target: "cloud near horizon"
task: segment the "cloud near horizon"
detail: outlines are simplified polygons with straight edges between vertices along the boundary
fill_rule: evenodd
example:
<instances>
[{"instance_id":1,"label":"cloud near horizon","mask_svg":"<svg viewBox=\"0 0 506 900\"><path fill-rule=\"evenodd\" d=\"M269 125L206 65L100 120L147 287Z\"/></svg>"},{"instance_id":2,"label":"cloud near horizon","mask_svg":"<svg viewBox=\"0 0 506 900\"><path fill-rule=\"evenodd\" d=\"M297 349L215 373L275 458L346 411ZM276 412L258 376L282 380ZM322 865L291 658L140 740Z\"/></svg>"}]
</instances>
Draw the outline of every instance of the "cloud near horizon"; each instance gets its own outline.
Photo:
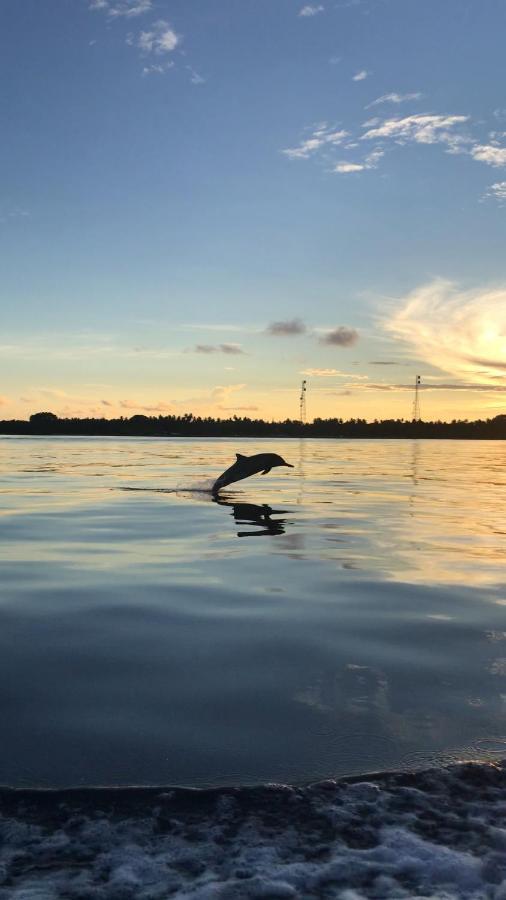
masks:
<instances>
[{"instance_id":1,"label":"cloud near horizon","mask_svg":"<svg viewBox=\"0 0 506 900\"><path fill-rule=\"evenodd\" d=\"M232 343L222 343L218 345L198 344L184 352L203 354L209 354L222 353L226 355L236 355L245 354L245 352L240 344Z\"/></svg>"},{"instance_id":2,"label":"cloud near horizon","mask_svg":"<svg viewBox=\"0 0 506 900\"><path fill-rule=\"evenodd\" d=\"M281 321L276 321L271 323L267 326L266 333L272 336L295 336L305 334L307 331L307 326L300 318L294 318L293 319Z\"/></svg>"},{"instance_id":3,"label":"cloud near horizon","mask_svg":"<svg viewBox=\"0 0 506 900\"><path fill-rule=\"evenodd\" d=\"M492 390L499 385L506 386L506 288L486 288L462 291L453 282L438 279L420 287L408 295L383 321L383 326L387 333L404 343L418 359L454 376L463 378L475 385L488 385Z\"/></svg>"},{"instance_id":4,"label":"cloud near horizon","mask_svg":"<svg viewBox=\"0 0 506 900\"><path fill-rule=\"evenodd\" d=\"M368 376L345 372L332 368L308 368L299 373L311 377L341 377L361 379L367 379Z\"/></svg>"},{"instance_id":5,"label":"cloud near horizon","mask_svg":"<svg viewBox=\"0 0 506 900\"><path fill-rule=\"evenodd\" d=\"M462 392L495 393L506 393L506 385L492 385L478 384L471 382L452 383L446 382L436 382L427 384L422 381L419 387L424 392L440 391L453 392L451 391ZM377 383L371 382L348 385L346 386L354 390L366 390L390 392L408 392L412 393L414 388L414 383L389 383L383 382Z\"/></svg>"}]
</instances>

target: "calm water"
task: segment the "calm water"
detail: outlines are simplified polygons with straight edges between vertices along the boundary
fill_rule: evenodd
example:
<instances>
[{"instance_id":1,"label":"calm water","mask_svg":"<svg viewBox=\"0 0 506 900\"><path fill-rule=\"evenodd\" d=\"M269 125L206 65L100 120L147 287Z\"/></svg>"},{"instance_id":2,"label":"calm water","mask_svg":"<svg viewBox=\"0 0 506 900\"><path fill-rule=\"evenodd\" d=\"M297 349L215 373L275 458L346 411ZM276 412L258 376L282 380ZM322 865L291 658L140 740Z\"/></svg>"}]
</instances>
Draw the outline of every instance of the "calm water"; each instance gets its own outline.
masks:
<instances>
[{"instance_id":1,"label":"calm water","mask_svg":"<svg viewBox=\"0 0 506 900\"><path fill-rule=\"evenodd\" d=\"M128 784L216 784L300 780L506 753L506 582L505 571L506 446L500 442L290 441L0 438L1 491L0 700L0 783L13 785ZM296 467L228 487L219 504L202 491L233 459L235 453L279 452Z\"/></svg>"}]
</instances>

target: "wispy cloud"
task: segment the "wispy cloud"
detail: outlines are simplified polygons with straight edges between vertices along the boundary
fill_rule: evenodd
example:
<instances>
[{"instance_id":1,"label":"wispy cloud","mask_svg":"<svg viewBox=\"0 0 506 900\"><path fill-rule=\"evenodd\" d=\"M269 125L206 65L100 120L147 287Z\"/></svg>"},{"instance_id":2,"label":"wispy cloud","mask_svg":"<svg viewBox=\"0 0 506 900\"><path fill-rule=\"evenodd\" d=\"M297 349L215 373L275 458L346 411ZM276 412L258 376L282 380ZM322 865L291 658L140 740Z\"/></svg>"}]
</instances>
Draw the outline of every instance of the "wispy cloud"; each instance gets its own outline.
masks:
<instances>
[{"instance_id":1,"label":"wispy cloud","mask_svg":"<svg viewBox=\"0 0 506 900\"><path fill-rule=\"evenodd\" d=\"M254 411L258 411L259 407L255 405L243 405L239 406L231 406L233 407L221 406L219 407L220 411L227 412L243 412L247 411L249 412Z\"/></svg>"},{"instance_id":2,"label":"wispy cloud","mask_svg":"<svg viewBox=\"0 0 506 900\"><path fill-rule=\"evenodd\" d=\"M328 331L319 338L319 343L331 346L349 347L354 345L358 342L359 335L356 329L345 326L340 326Z\"/></svg>"},{"instance_id":3,"label":"wispy cloud","mask_svg":"<svg viewBox=\"0 0 506 900\"><path fill-rule=\"evenodd\" d=\"M231 408L224 405L232 400L234 394L243 390L247 386L243 383L237 383L239 384L223 385L217 385L211 392L211 397L213 402L217 405L218 409L225 411L231 411ZM235 407L235 409L239 409L239 407Z\"/></svg>"},{"instance_id":4,"label":"wispy cloud","mask_svg":"<svg viewBox=\"0 0 506 900\"><path fill-rule=\"evenodd\" d=\"M506 203L506 181L500 181L502 182L497 182L491 185L488 190L486 196L495 198L500 203Z\"/></svg>"},{"instance_id":5,"label":"wispy cloud","mask_svg":"<svg viewBox=\"0 0 506 900\"><path fill-rule=\"evenodd\" d=\"M209 354L222 353L226 355L235 355L244 354L245 352L240 344L232 343L222 343L217 345L203 344L197 344L187 352L191 352L201 354Z\"/></svg>"},{"instance_id":6,"label":"wispy cloud","mask_svg":"<svg viewBox=\"0 0 506 900\"><path fill-rule=\"evenodd\" d=\"M110 18L118 18L123 17L129 19L135 18L143 14L150 12L153 6L152 0L93 0L89 8L92 10L104 10Z\"/></svg>"},{"instance_id":7,"label":"wispy cloud","mask_svg":"<svg viewBox=\"0 0 506 900\"><path fill-rule=\"evenodd\" d=\"M382 95L368 104L364 109L367 109L387 103L399 104L413 100L418 100L422 98L422 94L419 92L401 94L394 92Z\"/></svg>"},{"instance_id":8,"label":"wispy cloud","mask_svg":"<svg viewBox=\"0 0 506 900\"><path fill-rule=\"evenodd\" d=\"M157 57L156 61L146 62L142 69L142 75L163 75L170 69L174 67L174 62L166 58L181 44L181 37L165 19L158 19L147 28L137 33L131 32L126 36L125 41L128 46L135 47L139 49L144 57L152 55ZM142 15L152 11L154 5L153 0L93 0L89 6L89 10L99 10L105 12L110 20L121 19L132 21ZM204 80L188 65L187 67L192 73L191 79L193 83L200 83Z\"/></svg>"},{"instance_id":9,"label":"wispy cloud","mask_svg":"<svg viewBox=\"0 0 506 900\"><path fill-rule=\"evenodd\" d=\"M152 0L122 0L109 7L109 15L114 18L115 17L134 18L148 12L152 9Z\"/></svg>"},{"instance_id":10,"label":"wispy cloud","mask_svg":"<svg viewBox=\"0 0 506 900\"><path fill-rule=\"evenodd\" d=\"M157 402L150 404L146 404L141 401L137 401L133 399L128 399L124 400L120 400L118 404L121 409L128 410L134 412L138 412L150 414L169 414L175 412L175 406L176 405L164 402ZM101 401L103 405L111 406L114 405L105 401Z\"/></svg>"},{"instance_id":11,"label":"wispy cloud","mask_svg":"<svg viewBox=\"0 0 506 900\"><path fill-rule=\"evenodd\" d=\"M148 65L143 67L142 72L142 76L147 76L153 74L163 75L170 69L174 67L174 63L170 61L170 62L161 63Z\"/></svg>"},{"instance_id":12,"label":"wispy cloud","mask_svg":"<svg viewBox=\"0 0 506 900\"><path fill-rule=\"evenodd\" d=\"M329 127L326 123L322 123L313 130L310 137L302 141L297 147L282 150L284 155L291 159L307 159L312 155L326 147L335 147L343 144L344 140L349 136L349 132L342 129L334 129Z\"/></svg>"},{"instance_id":13,"label":"wispy cloud","mask_svg":"<svg viewBox=\"0 0 506 900\"><path fill-rule=\"evenodd\" d=\"M162 346L133 346L120 343L116 337L100 334L80 334L54 333L50 335L25 336L4 341L0 346L0 354L7 358L55 360L91 359L101 357L120 359L166 359L179 356L179 352Z\"/></svg>"},{"instance_id":14,"label":"wispy cloud","mask_svg":"<svg viewBox=\"0 0 506 900\"><path fill-rule=\"evenodd\" d=\"M190 74L190 79L191 83L197 85L201 85L206 83L206 79L203 77L194 69L188 64L186 67Z\"/></svg>"},{"instance_id":15,"label":"wispy cloud","mask_svg":"<svg viewBox=\"0 0 506 900\"><path fill-rule=\"evenodd\" d=\"M311 5L309 4L302 7L298 13L299 17L312 17L318 15L324 11L324 5Z\"/></svg>"},{"instance_id":16,"label":"wispy cloud","mask_svg":"<svg viewBox=\"0 0 506 900\"><path fill-rule=\"evenodd\" d=\"M390 147L412 143L423 144L443 144L447 153L470 153L477 159L498 165L504 151L494 144L478 145L467 133L462 133L459 129L469 121L469 115L457 115L417 114L404 117L386 118L377 117L364 123L362 134L353 139L347 129L332 130L325 122L313 128L309 136L296 147L281 151L290 159L306 159L320 156L326 163L334 156L330 171L339 174L359 173L368 170L376 169ZM376 146L366 152L356 153L368 141L376 141ZM351 155L351 159L334 159L341 147Z\"/></svg>"},{"instance_id":17,"label":"wispy cloud","mask_svg":"<svg viewBox=\"0 0 506 900\"><path fill-rule=\"evenodd\" d=\"M393 337L401 340L414 356L454 376L464 378L472 383L491 386L499 384L506 385L506 288L488 288L463 291L451 282L438 279L419 288L407 296L390 314L383 322L385 330Z\"/></svg>"},{"instance_id":18,"label":"wispy cloud","mask_svg":"<svg viewBox=\"0 0 506 900\"><path fill-rule=\"evenodd\" d=\"M27 210L21 209L12 209L5 212L0 212L0 224L5 224L18 222L25 221L30 218L30 214Z\"/></svg>"},{"instance_id":19,"label":"wispy cloud","mask_svg":"<svg viewBox=\"0 0 506 900\"><path fill-rule=\"evenodd\" d=\"M397 145L405 145L410 143L425 144L442 144L447 153L454 155L468 155L474 160L496 168L506 167L506 149L496 140L482 144L466 131L462 131L463 126L467 126L470 121L469 115L451 115L419 114L401 118L379 119L364 125L367 129L361 138L362 141L373 140L382 142L384 146L391 142ZM500 199L500 190L496 196Z\"/></svg>"},{"instance_id":20,"label":"wispy cloud","mask_svg":"<svg viewBox=\"0 0 506 900\"><path fill-rule=\"evenodd\" d=\"M391 366L404 365L406 363L395 360L373 360L369 361L369 365L380 366Z\"/></svg>"},{"instance_id":21,"label":"wispy cloud","mask_svg":"<svg viewBox=\"0 0 506 900\"><path fill-rule=\"evenodd\" d=\"M366 79L370 73L366 70L362 70L358 72L352 77L353 82L358 82L362 81Z\"/></svg>"},{"instance_id":22,"label":"wispy cloud","mask_svg":"<svg viewBox=\"0 0 506 900\"><path fill-rule=\"evenodd\" d=\"M366 131L362 136L361 140L382 139L392 139L400 143L412 141L425 144L431 144L439 142L448 143L452 129L456 126L469 121L469 116L459 115L446 116L442 115L419 114L400 118L386 119L376 126Z\"/></svg>"},{"instance_id":23,"label":"wispy cloud","mask_svg":"<svg viewBox=\"0 0 506 900\"><path fill-rule=\"evenodd\" d=\"M160 19L151 26L150 30L141 31L137 41L137 45L144 53L149 54L153 53L157 55L161 55L173 52L180 42L180 38L165 19Z\"/></svg>"},{"instance_id":24,"label":"wispy cloud","mask_svg":"<svg viewBox=\"0 0 506 900\"><path fill-rule=\"evenodd\" d=\"M252 326L234 323L212 323L200 322L198 323L184 323L180 326L183 330L200 331L239 333L248 333L252 334L257 332L259 329Z\"/></svg>"},{"instance_id":25,"label":"wispy cloud","mask_svg":"<svg viewBox=\"0 0 506 900\"><path fill-rule=\"evenodd\" d=\"M481 123L475 123L474 128L469 115L461 114L439 114L430 112L403 116L387 117L375 116L362 124L362 133L355 136L345 129L333 130L325 123L313 127L309 135L298 146L281 151L289 158L304 160L310 158L319 159L329 166L328 171L342 175L360 173L377 168L387 152L410 144L423 145L441 145L445 153L451 155L465 155L476 162L480 162L495 168L506 168L506 147L500 143L506 136L506 132L488 131L488 142L477 139L473 132ZM378 98L368 106L375 106L386 102L399 103L422 96L418 94L397 94L391 93ZM495 198L502 203L505 198L504 182L497 181L484 196ZM365 152L366 143L375 141L372 149Z\"/></svg>"},{"instance_id":26,"label":"wispy cloud","mask_svg":"<svg viewBox=\"0 0 506 900\"><path fill-rule=\"evenodd\" d=\"M269 324L266 330L267 334L274 336L296 336L306 333L307 328L304 322L298 318L294 318L290 320L278 321Z\"/></svg>"},{"instance_id":27,"label":"wispy cloud","mask_svg":"<svg viewBox=\"0 0 506 900\"><path fill-rule=\"evenodd\" d=\"M242 391L246 387L246 383L235 383L237 384L219 385L215 386L205 393L191 397L187 397L171 401L173 406L182 411L189 411L202 413L206 413L235 410L249 408L243 405L230 407L225 405L233 402L235 394Z\"/></svg>"},{"instance_id":28,"label":"wispy cloud","mask_svg":"<svg viewBox=\"0 0 506 900\"><path fill-rule=\"evenodd\" d=\"M239 405L234 404L235 395L247 386L243 383L212 386L200 395L174 398L163 400L137 395L115 398L102 392L98 396L82 395L47 386L33 390L30 395L22 398L23 402L30 404L33 409L49 408L60 416L80 416L113 417L121 413L155 415L188 412L203 414L212 414L223 411L252 411L258 408L249 402L249 398L245 398L246 402Z\"/></svg>"},{"instance_id":29,"label":"wispy cloud","mask_svg":"<svg viewBox=\"0 0 506 900\"><path fill-rule=\"evenodd\" d=\"M369 153L364 157L362 162L358 163L343 161L336 164L333 171L340 174L357 173L365 170L376 169L385 152L379 146Z\"/></svg>"}]
</instances>

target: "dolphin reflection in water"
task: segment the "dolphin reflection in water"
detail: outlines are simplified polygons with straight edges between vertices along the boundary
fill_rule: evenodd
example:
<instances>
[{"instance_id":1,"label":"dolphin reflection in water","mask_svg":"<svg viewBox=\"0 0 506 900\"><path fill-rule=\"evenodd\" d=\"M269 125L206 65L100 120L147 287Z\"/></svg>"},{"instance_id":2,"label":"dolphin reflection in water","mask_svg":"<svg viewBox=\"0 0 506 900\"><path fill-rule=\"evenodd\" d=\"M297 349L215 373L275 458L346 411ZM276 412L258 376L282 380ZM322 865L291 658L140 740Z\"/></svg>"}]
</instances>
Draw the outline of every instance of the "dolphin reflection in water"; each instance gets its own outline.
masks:
<instances>
[{"instance_id":1,"label":"dolphin reflection in water","mask_svg":"<svg viewBox=\"0 0 506 900\"><path fill-rule=\"evenodd\" d=\"M230 507L236 523L241 526L246 525L252 525L257 526L255 530L241 531L236 532L238 537L246 537L268 535L281 535L285 533L285 529L286 519L272 519L271 515L283 514L285 510L275 510L266 504L238 503L232 502L216 495L214 500L220 505Z\"/></svg>"},{"instance_id":2,"label":"dolphin reflection in water","mask_svg":"<svg viewBox=\"0 0 506 900\"><path fill-rule=\"evenodd\" d=\"M279 466L294 467L277 454L273 453L261 453L248 457L238 453L236 455L236 462L224 472L220 476L213 485L212 490L213 494L216 494L224 487L258 473L266 474L274 467Z\"/></svg>"}]
</instances>

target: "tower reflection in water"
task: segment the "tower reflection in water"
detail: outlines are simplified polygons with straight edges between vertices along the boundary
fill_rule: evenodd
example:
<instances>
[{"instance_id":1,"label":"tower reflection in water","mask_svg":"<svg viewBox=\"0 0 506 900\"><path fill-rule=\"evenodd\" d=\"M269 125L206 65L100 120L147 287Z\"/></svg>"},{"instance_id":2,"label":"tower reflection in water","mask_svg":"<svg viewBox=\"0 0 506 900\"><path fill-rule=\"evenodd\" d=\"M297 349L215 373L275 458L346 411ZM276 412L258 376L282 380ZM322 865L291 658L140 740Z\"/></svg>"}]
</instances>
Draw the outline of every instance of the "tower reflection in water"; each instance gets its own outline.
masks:
<instances>
[{"instance_id":1,"label":"tower reflection in water","mask_svg":"<svg viewBox=\"0 0 506 900\"><path fill-rule=\"evenodd\" d=\"M282 515L286 512L283 510L276 510L265 504L240 503L229 501L222 497L216 496L213 501L219 505L229 507L237 525L241 526L250 525L256 526L254 530L238 530L237 537L266 536L281 535L285 533L286 518L281 518L273 519L272 515Z\"/></svg>"}]
</instances>

